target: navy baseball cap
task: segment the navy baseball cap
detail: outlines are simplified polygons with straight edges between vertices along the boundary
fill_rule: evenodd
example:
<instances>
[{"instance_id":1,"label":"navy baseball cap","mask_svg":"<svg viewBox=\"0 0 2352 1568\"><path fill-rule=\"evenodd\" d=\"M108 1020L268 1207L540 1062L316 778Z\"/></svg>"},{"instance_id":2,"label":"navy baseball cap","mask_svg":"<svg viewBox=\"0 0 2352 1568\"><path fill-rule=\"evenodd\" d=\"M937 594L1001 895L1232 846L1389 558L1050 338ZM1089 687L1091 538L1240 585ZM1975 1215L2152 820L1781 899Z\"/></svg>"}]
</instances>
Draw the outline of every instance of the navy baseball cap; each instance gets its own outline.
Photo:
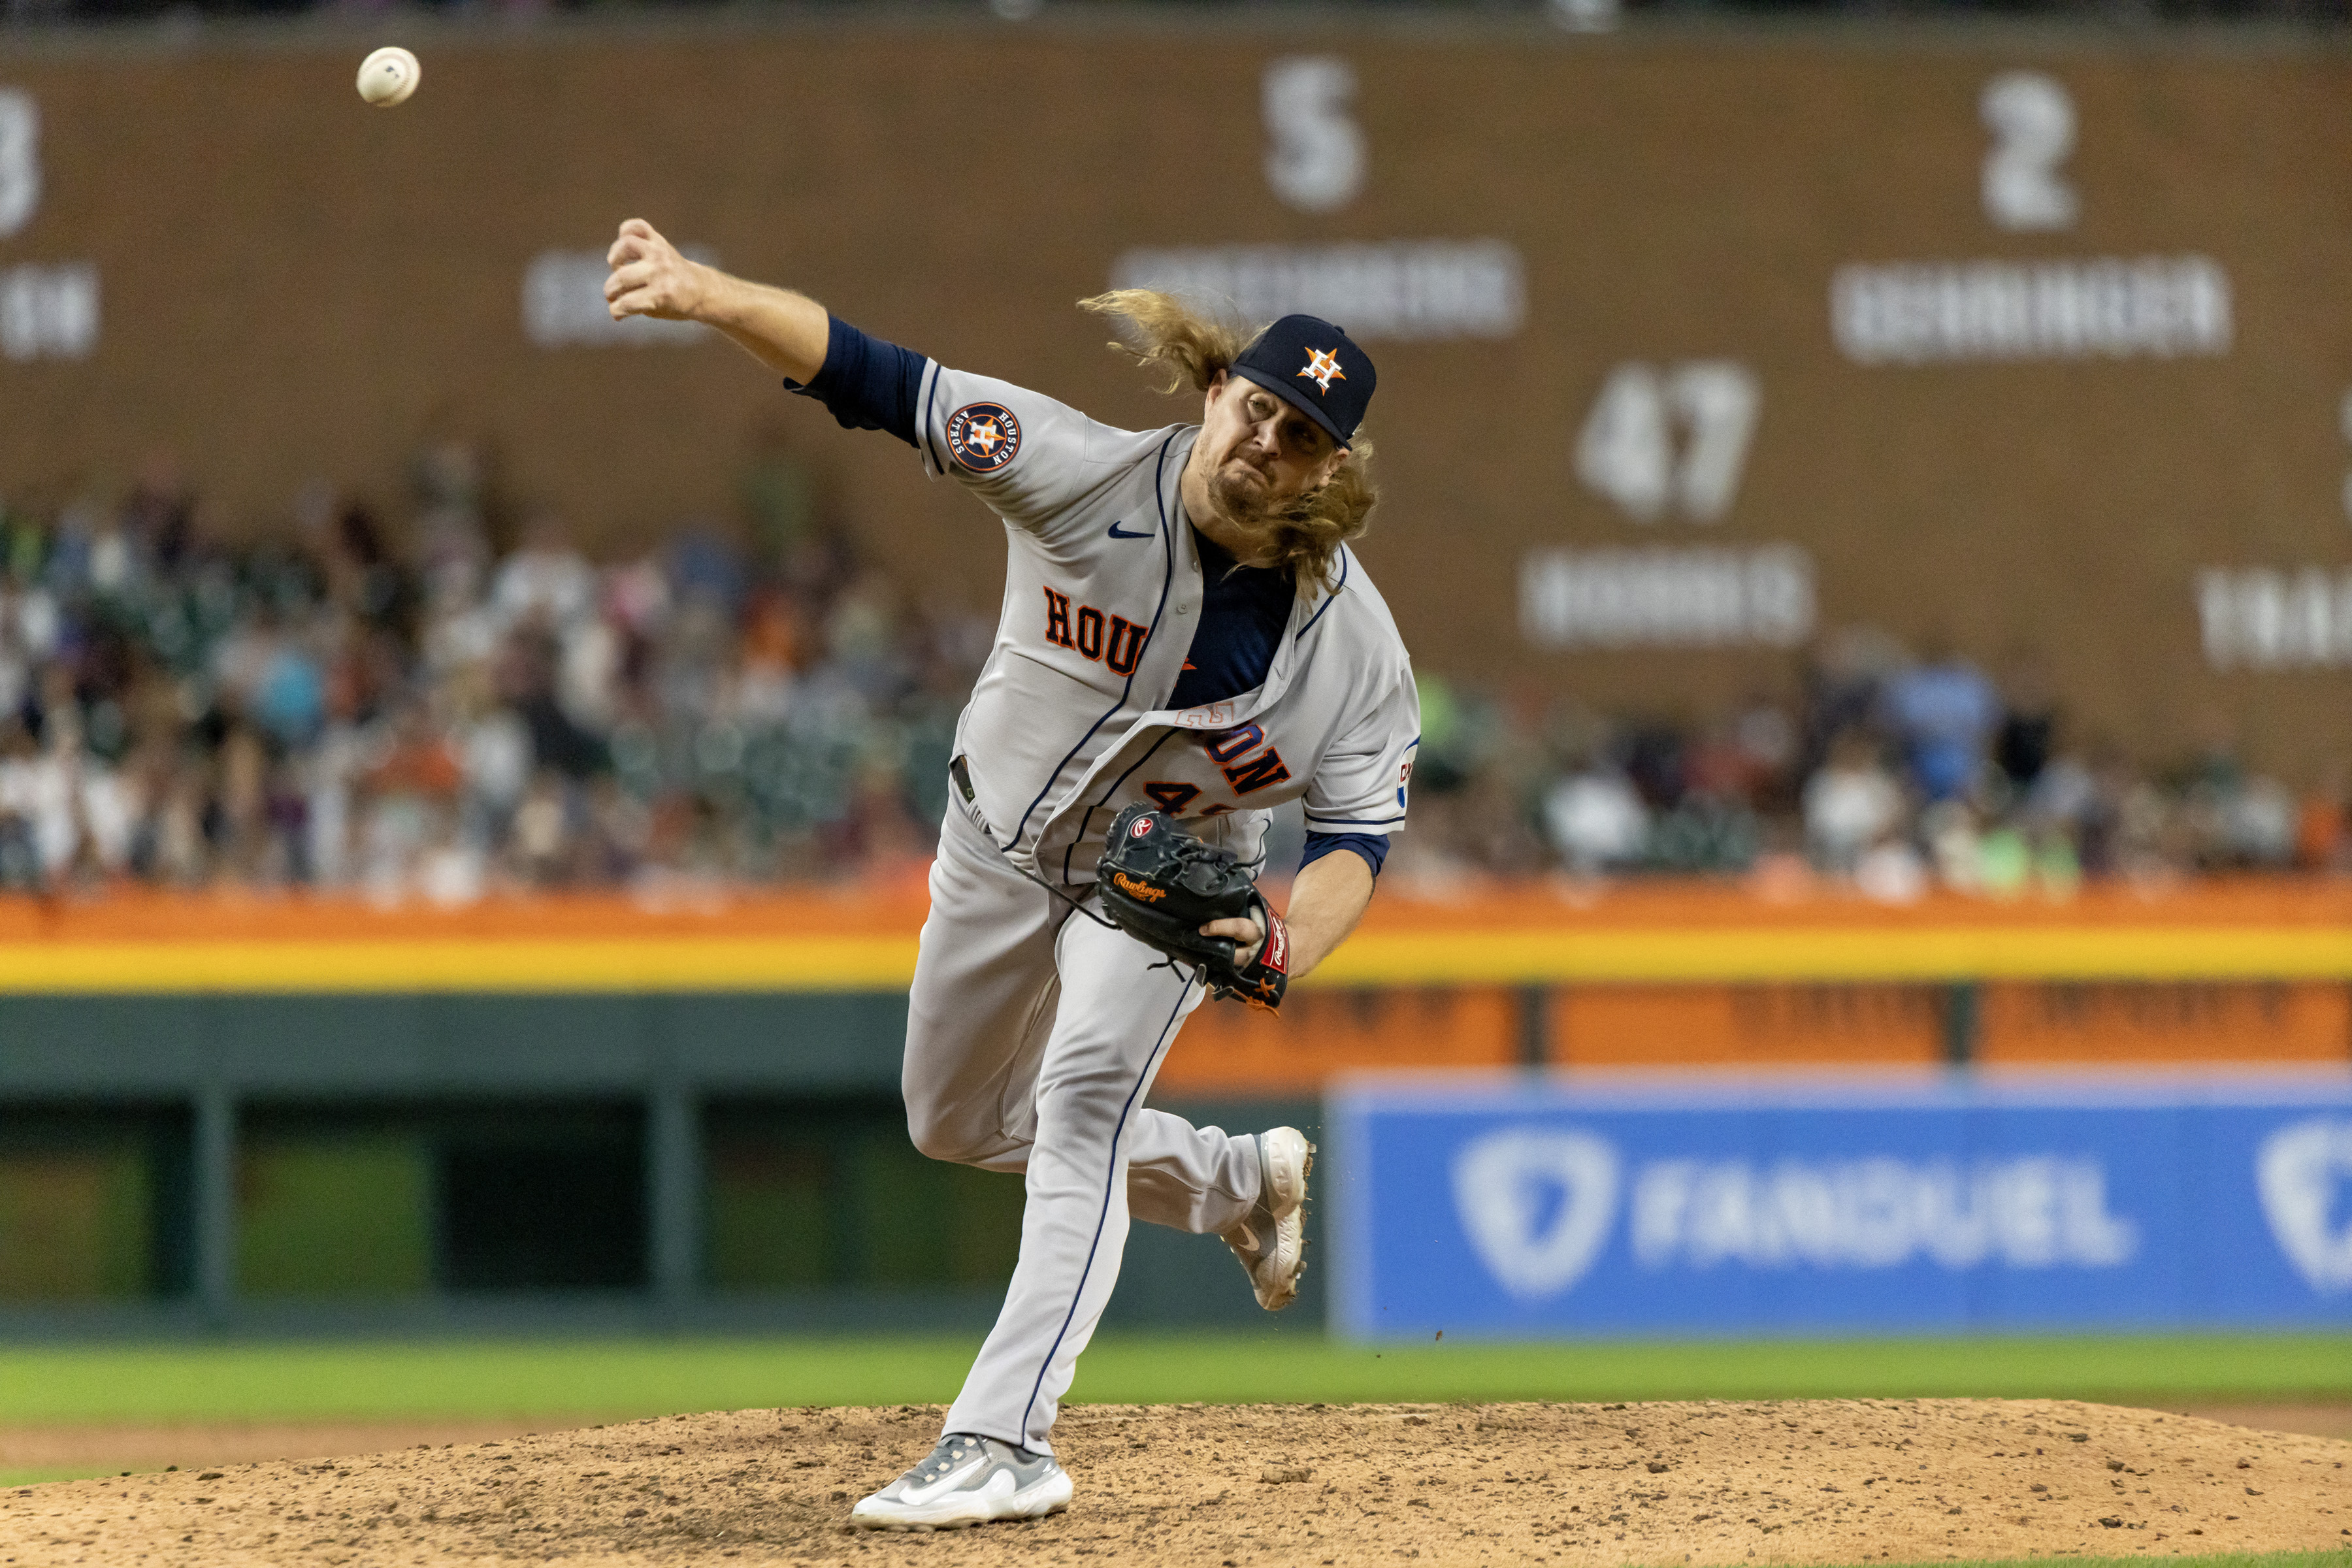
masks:
<instances>
[{"instance_id":1,"label":"navy baseball cap","mask_svg":"<svg viewBox=\"0 0 2352 1568\"><path fill-rule=\"evenodd\" d=\"M1365 414L1377 382L1371 360L1339 327L1312 315L1292 314L1276 321L1234 362L1233 372L1280 395L1311 417L1343 449L1348 447Z\"/></svg>"}]
</instances>

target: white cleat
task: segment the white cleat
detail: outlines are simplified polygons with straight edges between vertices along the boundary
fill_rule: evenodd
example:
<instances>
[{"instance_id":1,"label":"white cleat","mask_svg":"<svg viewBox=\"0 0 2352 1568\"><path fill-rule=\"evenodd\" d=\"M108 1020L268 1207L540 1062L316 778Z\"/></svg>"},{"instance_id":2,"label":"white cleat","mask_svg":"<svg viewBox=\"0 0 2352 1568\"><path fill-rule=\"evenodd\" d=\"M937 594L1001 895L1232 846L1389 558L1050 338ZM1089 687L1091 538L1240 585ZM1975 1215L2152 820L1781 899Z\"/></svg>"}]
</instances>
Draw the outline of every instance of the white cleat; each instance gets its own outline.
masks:
<instances>
[{"instance_id":1,"label":"white cleat","mask_svg":"<svg viewBox=\"0 0 2352 1568\"><path fill-rule=\"evenodd\" d=\"M995 1439L958 1432L945 1436L926 1459L892 1483L856 1503L849 1517L853 1526L908 1532L956 1529L995 1521L1039 1518L1066 1509L1073 1495L1072 1481L1052 1456L1029 1452Z\"/></svg>"},{"instance_id":2,"label":"white cleat","mask_svg":"<svg viewBox=\"0 0 2352 1568\"><path fill-rule=\"evenodd\" d=\"M1222 1236L1246 1269L1259 1306L1269 1311L1281 1310L1295 1300L1304 1266L1303 1211L1316 1148L1296 1128L1279 1127L1255 1136L1262 1176L1260 1199L1243 1223Z\"/></svg>"}]
</instances>

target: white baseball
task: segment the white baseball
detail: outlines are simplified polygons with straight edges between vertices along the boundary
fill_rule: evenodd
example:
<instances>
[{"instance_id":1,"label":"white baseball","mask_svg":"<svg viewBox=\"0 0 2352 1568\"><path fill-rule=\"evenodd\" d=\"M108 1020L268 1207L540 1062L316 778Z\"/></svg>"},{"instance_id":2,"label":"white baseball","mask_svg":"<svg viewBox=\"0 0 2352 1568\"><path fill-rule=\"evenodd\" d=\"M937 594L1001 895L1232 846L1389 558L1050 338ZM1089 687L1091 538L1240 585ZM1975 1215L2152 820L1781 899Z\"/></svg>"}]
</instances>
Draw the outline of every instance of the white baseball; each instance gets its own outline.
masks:
<instances>
[{"instance_id":1,"label":"white baseball","mask_svg":"<svg viewBox=\"0 0 2352 1568\"><path fill-rule=\"evenodd\" d=\"M369 104L382 108L394 107L407 100L415 90L421 78L421 67L415 56L404 47L384 47L370 54L361 65L357 79L358 93Z\"/></svg>"}]
</instances>

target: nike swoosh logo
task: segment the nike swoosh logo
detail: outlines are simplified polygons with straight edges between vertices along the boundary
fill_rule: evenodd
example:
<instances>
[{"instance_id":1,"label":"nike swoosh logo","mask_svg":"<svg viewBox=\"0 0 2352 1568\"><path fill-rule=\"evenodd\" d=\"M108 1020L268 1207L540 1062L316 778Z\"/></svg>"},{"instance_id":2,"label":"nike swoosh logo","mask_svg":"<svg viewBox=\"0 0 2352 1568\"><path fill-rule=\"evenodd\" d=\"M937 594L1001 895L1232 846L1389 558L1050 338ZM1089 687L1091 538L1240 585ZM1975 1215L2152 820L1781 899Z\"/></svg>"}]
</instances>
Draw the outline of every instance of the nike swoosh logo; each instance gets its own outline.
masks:
<instances>
[{"instance_id":1,"label":"nike swoosh logo","mask_svg":"<svg viewBox=\"0 0 2352 1568\"><path fill-rule=\"evenodd\" d=\"M949 1474L926 1483L908 1488L902 1495L904 1501L919 1505L960 1485L979 1468L989 1462L984 1454L979 1455L950 1470Z\"/></svg>"},{"instance_id":2,"label":"nike swoosh logo","mask_svg":"<svg viewBox=\"0 0 2352 1568\"><path fill-rule=\"evenodd\" d=\"M1153 537L1156 531L1149 530L1138 532L1122 531L1118 521L1115 521L1108 530L1108 536L1117 539L1144 539Z\"/></svg>"}]
</instances>

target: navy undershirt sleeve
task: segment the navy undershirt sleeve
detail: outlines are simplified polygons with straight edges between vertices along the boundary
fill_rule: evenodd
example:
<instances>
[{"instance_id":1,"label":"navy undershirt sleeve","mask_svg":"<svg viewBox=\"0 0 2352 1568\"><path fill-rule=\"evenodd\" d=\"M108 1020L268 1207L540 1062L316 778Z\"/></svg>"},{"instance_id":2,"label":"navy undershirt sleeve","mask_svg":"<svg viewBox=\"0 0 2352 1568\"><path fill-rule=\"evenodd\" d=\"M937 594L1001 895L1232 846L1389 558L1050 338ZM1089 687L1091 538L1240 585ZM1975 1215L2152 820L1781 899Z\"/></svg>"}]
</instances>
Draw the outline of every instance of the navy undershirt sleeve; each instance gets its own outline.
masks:
<instances>
[{"instance_id":1,"label":"navy undershirt sleeve","mask_svg":"<svg viewBox=\"0 0 2352 1568\"><path fill-rule=\"evenodd\" d=\"M810 383L804 384L784 378L787 391L820 399L844 428L885 430L912 446L917 444L917 409L925 356L865 333L836 316L831 316L825 362Z\"/></svg>"},{"instance_id":2,"label":"navy undershirt sleeve","mask_svg":"<svg viewBox=\"0 0 2352 1568\"><path fill-rule=\"evenodd\" d=\"M1381 870L1391 844L1386 836L1360 834L1327 834L1309 831L1300 862L1300 870L1325 856L1342 849L1353 851L1367 862L1376 879Z\"/></svg>"},{"instance_id":3,"label":"navy undershirt sleeve","mask_svg":"<svg viewBox=\"0 0 2352 1568\"><path fill-rule=\"evenodd\" d=\"M1181 710L1234 697L1263 685L1289 619L1296 592L1289 575L1276 569L1238 567L1234 557L1196 529L1195 539L1203 571L1202 617L1168 706Z\"/></svg>"}]
</instances>

